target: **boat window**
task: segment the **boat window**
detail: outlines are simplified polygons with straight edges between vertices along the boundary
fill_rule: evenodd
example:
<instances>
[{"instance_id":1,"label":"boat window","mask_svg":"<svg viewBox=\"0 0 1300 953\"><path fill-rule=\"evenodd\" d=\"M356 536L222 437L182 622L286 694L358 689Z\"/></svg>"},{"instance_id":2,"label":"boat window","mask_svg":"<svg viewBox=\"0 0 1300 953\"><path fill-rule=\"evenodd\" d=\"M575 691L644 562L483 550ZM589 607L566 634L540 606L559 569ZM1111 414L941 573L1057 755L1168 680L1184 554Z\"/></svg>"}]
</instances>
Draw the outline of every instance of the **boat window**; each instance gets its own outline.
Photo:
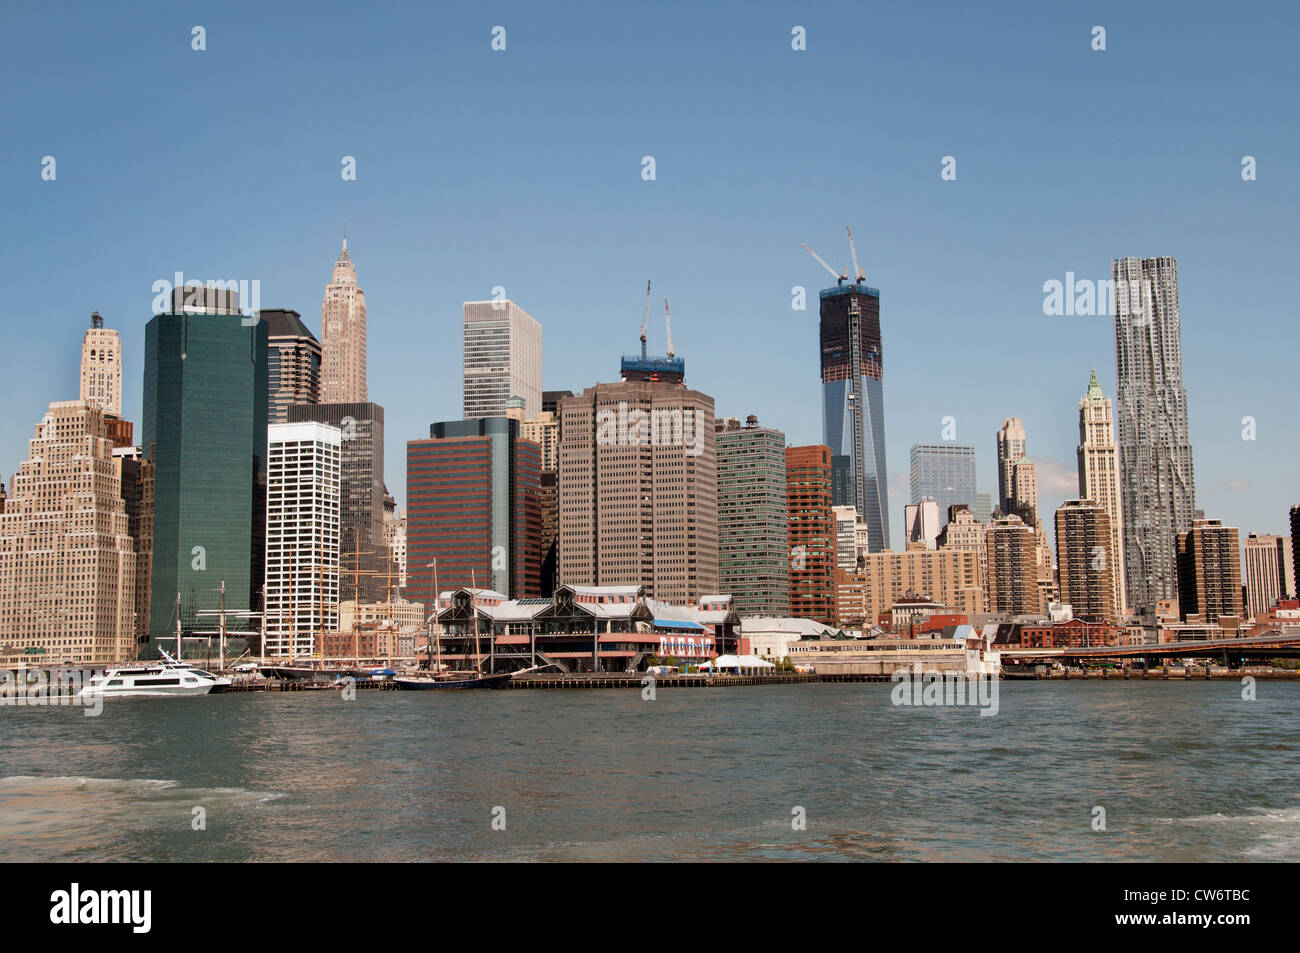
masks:
<instances>
[{"instance_id":1,"label":"boat window","mask_svg":"<svg viewBox=\"0 0 1300 953\"><path fill-rule=\"evenodd\" d=\"M148 678L141 678L136 681L137 686L145 687L150 686L180 685L180 678L172 678L150 677Z\"/></svg>"},{"instance_id":2,"label":"boat window","mask_svg":"<svg viewBox=\"0 0 1300 953\"><path fill-rule=\"evenodd\" d=\"M110 680L106 683L106 687L119 687L123 685L123 679L118 678Z\"/></svg>"}]
</instances>

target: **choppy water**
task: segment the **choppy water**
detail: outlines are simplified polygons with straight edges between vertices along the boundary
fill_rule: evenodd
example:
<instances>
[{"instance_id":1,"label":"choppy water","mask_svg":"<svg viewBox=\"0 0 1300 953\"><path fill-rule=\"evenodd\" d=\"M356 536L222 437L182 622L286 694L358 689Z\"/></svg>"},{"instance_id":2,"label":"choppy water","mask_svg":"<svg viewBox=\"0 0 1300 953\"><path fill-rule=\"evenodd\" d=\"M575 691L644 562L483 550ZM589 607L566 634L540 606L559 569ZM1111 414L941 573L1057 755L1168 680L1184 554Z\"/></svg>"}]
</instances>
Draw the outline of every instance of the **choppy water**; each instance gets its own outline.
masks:
<instances>
[{"instance_id":1,"label":"choppy water","mask_svg":"<svg viewBox=\"0 0 1300 953\"><path fill-rule=\"evenodd\" d=\"M895 708L887 684L779 686L730 689L661 689L652 703L635 691L359 692L354 702L326 692L108 701L101 717L86 718L78 708L0 709L0 860L265 861L338 860L739 860L1300 860L1300 761L1297 746L1300 683L1260 683L1256 701L1243 701L1238 683L1009 683L1001 683L999 714L984 718L971 708ZM1093 831L1094 807L1105 808L1106 831ZM206 811L206 830L191 829L195 806ZM806 811L806 830L792 830L793 808ZM505 831L491 826L495 807L505 808Z\"/></svg>"}]
</instances>

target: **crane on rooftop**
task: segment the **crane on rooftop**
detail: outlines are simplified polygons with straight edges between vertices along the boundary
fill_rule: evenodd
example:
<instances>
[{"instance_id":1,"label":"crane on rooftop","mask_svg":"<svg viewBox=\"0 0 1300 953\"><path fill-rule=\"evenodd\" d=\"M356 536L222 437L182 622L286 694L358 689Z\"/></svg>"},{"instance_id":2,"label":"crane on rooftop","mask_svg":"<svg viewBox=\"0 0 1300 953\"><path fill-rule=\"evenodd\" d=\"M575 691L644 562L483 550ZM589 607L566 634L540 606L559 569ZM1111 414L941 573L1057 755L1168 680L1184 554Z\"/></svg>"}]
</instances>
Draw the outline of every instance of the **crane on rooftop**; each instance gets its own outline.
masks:
<instances>
[{"instance_id":1,"label":"crane on rooftop","mask_svg":"<svg viewBox=\"0 0 1300 953\"><path fill-rule=\"evenodd\" d=\"M846 225L849 240L856 283L862 283L865 279L864 271L859 266L855 243L851 226Z\"/></svg>"},{"instance_id":2,"label":"crane on rooftop","mask_svg":"<svg viewBox=\"0 0 1300 953\"><path fill-rule=\"evenodd\" d=\"M674 348L671 333L671 321L669 309L668 300L665 298L665 310L666 326L668 349L668 358L674 358Z\"/></svg>"},{"instance_id":3,"label":"crane on rooftop","mask_svg":"<svg viewBox=\"0 0 1300 953\"><path fill-rule=\"evenodd\" d=\"M647 358L647 330L648 316L651 299L651 280L648 279L646 295L644 304L640 338L641 342L641 357L643 361Z\"/></svg>"},{"instance_id":4,"label":"crane on rooftop","mask_svg":"<svg viewBox=\"0 0 1300 953\"><path fill-rule=\"evenodd\" d=\"M848 277L848 273L847 269L843 269L838 275L832 267L813 250L806 244L800 243L802 247L837 280L837 286L842 284Z\"/></svg>"}]
</instances>

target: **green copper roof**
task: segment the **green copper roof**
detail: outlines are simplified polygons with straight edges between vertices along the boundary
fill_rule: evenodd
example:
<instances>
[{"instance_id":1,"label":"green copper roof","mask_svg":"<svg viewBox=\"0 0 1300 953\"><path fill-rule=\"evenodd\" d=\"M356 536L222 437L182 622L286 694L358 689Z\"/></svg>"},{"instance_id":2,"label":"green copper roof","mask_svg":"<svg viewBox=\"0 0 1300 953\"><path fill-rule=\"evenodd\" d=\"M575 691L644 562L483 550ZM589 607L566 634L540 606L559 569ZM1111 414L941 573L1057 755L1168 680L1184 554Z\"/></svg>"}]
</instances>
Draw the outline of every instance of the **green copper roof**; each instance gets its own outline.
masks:
<instances>
[{"instance_id":1,"label":"green copper roof","mask_svg":"<svg viewBox=\"0 0 1300 953\"><path fill-rule=\"evenodd\" d=\"M1096 370L1092 368L1086 399L1102 399L1103 395L1098 380Z\"/></svg>"}]
</instances>

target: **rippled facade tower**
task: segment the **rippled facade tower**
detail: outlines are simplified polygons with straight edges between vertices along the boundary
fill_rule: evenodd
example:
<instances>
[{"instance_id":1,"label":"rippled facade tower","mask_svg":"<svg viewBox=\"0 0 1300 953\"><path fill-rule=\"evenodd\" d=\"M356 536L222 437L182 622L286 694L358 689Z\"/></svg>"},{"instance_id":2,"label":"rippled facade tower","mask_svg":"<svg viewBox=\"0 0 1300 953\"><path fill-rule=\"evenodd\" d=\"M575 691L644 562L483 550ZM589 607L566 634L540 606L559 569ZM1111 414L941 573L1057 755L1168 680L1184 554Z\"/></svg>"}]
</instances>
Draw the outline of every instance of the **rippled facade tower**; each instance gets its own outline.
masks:
<instances>
[{"instance_id":1,"label":"rippled facade tower","mask_svg":"<svg viewBox=\"0 0 1300 953\"><path fill-rule=\"evenodd\" d=\"M820 291L820 333L824 442L831 450L833 504L855 506L868 528L868 550L875 553L889 547L888 497L883 404L883 369L878 290L855 282Z\"/></svg>"},{"instance_id":2,"label":"rippled facade tower","mask_svg":"<svg viewBox=\"0 0 1300 953\"><path fill-rule=\"evenodd\" d=\"M1112 261L1118 392L1116 406L1127 600L1131 610L1154 610L1156 601L1178 597L1177 555L1177 535L1191 530L1195 507L1194 474L1188 424L1187 398L1181 375L1181 348L1177 266L1173 257L1127 258Z\"/></svg>"}]
</instances>

